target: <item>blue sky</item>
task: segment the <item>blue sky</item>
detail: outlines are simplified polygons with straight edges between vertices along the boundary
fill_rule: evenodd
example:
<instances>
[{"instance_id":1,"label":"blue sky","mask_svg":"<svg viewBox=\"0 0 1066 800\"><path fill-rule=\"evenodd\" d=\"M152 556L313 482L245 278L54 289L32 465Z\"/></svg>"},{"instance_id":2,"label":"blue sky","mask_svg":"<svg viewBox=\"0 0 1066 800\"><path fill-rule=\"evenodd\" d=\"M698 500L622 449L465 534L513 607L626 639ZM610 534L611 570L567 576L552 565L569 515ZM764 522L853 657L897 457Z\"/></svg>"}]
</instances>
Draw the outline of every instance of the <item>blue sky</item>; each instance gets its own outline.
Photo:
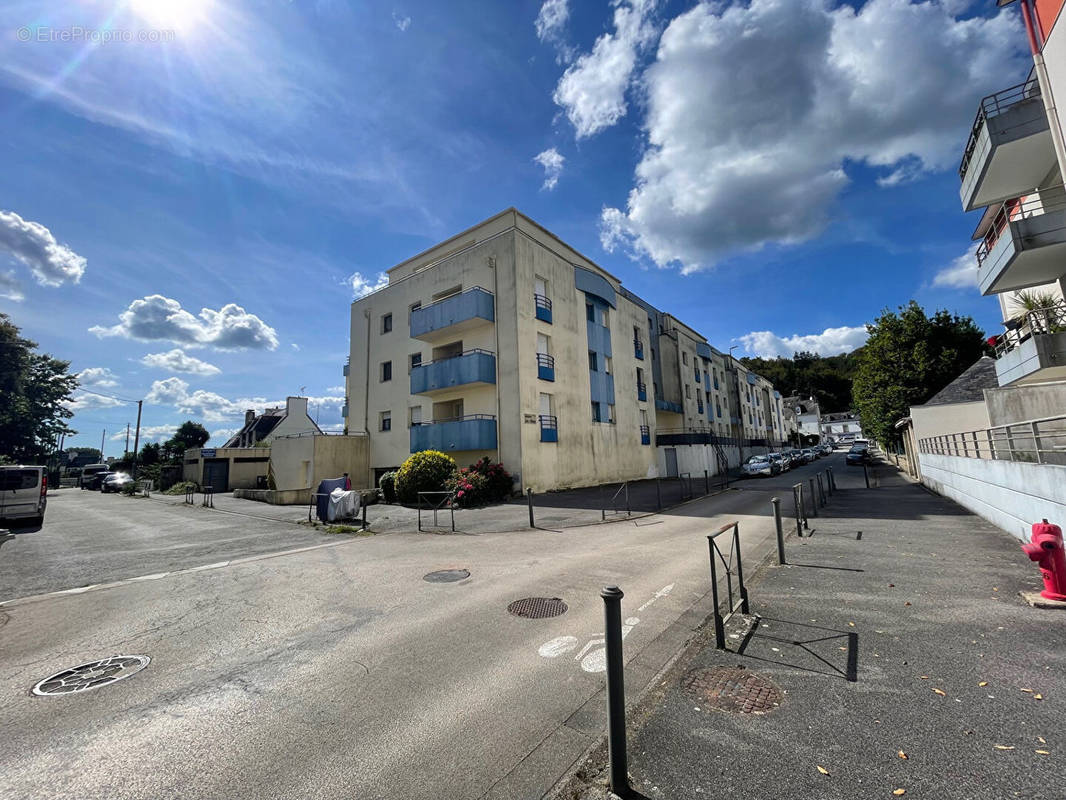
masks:
<instances>
[{"instance_id":1,"label":"blue sky","mask_svg":"<svg viewBox=\"0 0 1066 800\"><path fill-rule=\"evenodd\" d=\"M980 97L1023 80L1029 67L1016 8L879 0L853 7L802 0L757 0L745 6L645 0L370 4L333 0L13 0L0 9L0 282L0 308L47 351L70 360L89 390L146 401L143 422L149 437L161 437L186 418L202 420L219 442L249 408L304 391L323 425L339 424L351 300L391 265L513 204L622 279L628 287L702 331L718 347L773 355L800 345L828 353L858 346L865 321L910 299L974 316L989 331L998 328L998 304L975 289L969 235L977 220L960 212L956 168ZM72 444L96 445L134 420L135 406L81 393Z\"/></svg>"}]
</instances>

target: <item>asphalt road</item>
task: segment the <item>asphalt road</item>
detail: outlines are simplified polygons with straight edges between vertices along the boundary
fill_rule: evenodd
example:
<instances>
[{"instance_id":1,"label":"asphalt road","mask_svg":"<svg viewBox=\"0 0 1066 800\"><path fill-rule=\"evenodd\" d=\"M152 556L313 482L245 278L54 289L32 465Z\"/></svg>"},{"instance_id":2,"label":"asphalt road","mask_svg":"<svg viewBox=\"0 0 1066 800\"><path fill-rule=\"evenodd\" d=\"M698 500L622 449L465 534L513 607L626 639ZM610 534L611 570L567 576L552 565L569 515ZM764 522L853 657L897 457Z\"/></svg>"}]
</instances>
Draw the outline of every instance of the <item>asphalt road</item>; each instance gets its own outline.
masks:
<instances>
[{"instance_id":1,"label":"asphalt road","mask_svg":"<svg viewBox=\"0 0 1066 800\"><path fill-rule=\"evenodd\" d=\"M626 639L627 685L635 694L677 650L693 626L693 613L708 593L706 533L726 521L740 520L745 560L750 566L774 549L768 496L827 464L822 460L810 467L689 504L657 517L557 532L544 530L478 535L399 534L355 539L325 538L290 525L226 518L196 509L143 508L155 522L134 524L114 541L98 538L105 511L55 538L85 556L65 567L75 586L102 582L97 567L132 580L75 594L29 598L0 605L0 717L5 743L0 750L0 796L30 798L290 797L295 798L538 798L602 733L602 672L595 671L602 616L601 586L617 582L626 593L622 611L631 629ZM77 695L41 698L29 694L34 683L62 669L116 654L148 654L149 668L127 680ZM508 602L528 596L562 597L570 610L554 619L526 620L507 614ZM468 568L472 577L456 584L427 583L422 575L445 568ZM27 553L19 553L18 580L33 588L32 570L51 571L47 586L56 586L58 572L47 564L27 567ZM242 556L264 554L272 541L276 550L323 542L330 546L218 565ZM843 486L862 483L838 455L831 458ZM0 551L5 577L26 536ZM109 499L84 495L71 497L72 513ZM63 519L65 508L56 502L39 536ZM206 569L174 573L203 552ZM48 537L40 537L39 557L49 559ZM107 553L126 541L134 554ZM162 570L173 574L138 581Z\"/></svg>"}]
</instances>

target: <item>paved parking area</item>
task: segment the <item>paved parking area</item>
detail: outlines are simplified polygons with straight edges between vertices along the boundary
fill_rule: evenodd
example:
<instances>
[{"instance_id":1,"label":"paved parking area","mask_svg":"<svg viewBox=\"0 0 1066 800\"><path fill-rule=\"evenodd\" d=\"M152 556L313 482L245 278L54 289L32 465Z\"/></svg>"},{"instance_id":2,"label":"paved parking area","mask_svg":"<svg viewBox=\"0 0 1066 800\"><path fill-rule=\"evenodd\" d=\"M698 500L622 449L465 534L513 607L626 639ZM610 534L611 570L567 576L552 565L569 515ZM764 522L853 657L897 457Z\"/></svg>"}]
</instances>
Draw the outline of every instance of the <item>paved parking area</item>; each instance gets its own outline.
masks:
<instances>
[{"instance_id":1,"label":"paved parking area","mask_svg":"<svg viewBox=\"0 0 1066 800\"><path fill-rule=\"evenodd\" d=\"M45 521L41 528L11 527L17 538L0 547L0 602L15 598L175 570L334 541L338 538L287 522L222 513L197 506L174 505L151 500L73 489L63 489L50 493Z\"/></svg>"}]
</instances>

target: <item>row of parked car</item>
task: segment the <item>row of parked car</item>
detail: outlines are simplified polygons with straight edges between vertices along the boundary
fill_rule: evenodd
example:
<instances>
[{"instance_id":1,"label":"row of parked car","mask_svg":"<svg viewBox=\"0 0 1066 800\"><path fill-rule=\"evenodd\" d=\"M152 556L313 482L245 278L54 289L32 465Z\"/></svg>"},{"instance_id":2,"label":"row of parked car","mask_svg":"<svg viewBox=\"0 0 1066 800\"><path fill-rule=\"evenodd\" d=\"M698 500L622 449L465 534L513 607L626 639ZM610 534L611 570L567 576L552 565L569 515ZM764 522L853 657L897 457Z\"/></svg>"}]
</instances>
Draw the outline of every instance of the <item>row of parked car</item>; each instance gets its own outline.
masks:
<instances>
[{"instance_id":1,"label":"row of parked car","mask_svg":"<svg viewBox=\"0 0 1066 800\"><path fill-rule=\"evenodd\" d=\"M804 448L753 456L742 466L743 475L754 477L759 476L774 476L791 469L812 462L833 452L833 446L827 443Z\"/></svg>"},{"instance_id":2,"label":"row of parked car","mask_svg":"<svg viewBox=\"0 0 1066 800\"><path fill-rule=\"evenodd\" d=\"M119 471L110 471L106 465L91 465L83 470L79 483L80 489L98 490L104 493L119 492L126 486L133 482L133 478L128 473Z\"/></svg>"}]
</instances>

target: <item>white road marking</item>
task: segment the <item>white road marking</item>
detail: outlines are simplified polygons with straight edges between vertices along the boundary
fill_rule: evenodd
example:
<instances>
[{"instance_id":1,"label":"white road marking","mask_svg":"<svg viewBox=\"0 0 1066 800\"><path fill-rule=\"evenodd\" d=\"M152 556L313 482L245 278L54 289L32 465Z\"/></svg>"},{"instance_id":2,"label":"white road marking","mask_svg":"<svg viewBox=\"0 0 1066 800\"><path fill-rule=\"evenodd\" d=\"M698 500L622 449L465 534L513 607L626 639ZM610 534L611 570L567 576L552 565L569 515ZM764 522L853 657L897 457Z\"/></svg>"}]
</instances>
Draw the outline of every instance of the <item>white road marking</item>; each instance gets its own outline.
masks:
<instances>
[{"instance_id":1,"label":"white road marking","mask_svg":"<svg viewBox=\"0 0 1066 800\"><path fill-rule=\"evenodd\" d=\"M544 643L538 650L538 654L543 657L548 658L554 658L567 653L576 648L579 640L573 636L561 636Z\"/></svg>"},{"instance_id":2,"label":"white road marking","mask_svg":"<svg viewBox=\"0 0 1066 800\"><path fill-rule=\"evenodd\" d=\"M606 671L605 640L602 635L592 637L578 652L574 660L579 662L583 671L593 673ZM577 637L567 635L557 637L542 644L538 649L538 654L545 658L554 658L572 651L576 648L579 641ZM655 593L653 597L638 608L638 613L644 611L660 598L668 596L676 584L670 584ZM640 621L639 617L633 616L625 619L622 629L623 641Z\"/></svg>"}]
</instances>

